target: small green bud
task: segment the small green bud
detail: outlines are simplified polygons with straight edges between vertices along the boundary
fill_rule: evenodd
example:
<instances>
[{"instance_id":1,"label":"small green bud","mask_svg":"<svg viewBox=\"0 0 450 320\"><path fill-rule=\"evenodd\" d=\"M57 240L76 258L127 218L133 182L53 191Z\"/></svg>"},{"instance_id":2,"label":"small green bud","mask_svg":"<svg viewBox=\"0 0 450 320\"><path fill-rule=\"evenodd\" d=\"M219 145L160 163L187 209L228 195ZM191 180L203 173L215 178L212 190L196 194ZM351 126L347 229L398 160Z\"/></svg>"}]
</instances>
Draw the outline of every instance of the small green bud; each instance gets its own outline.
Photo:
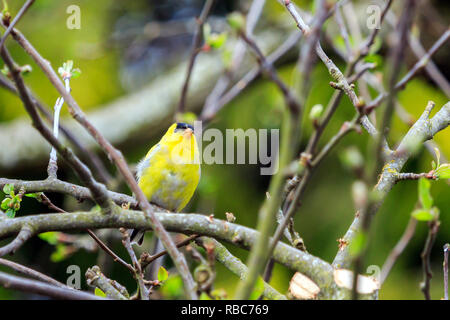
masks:
<instances>
[{"instance_id":1,"label":"small green bud","mask_svg":"<svg viewBox=\"0 0 450 320\"><path fill-rule=\"evenodd\" d=\"M214 33L212 34L211 34L207 37L205 39L206 44L211 48L214 49L218 49L222 47L226 41L227 37L227 34L225 33Z\"/></svg>"},{"instance_id":2,"label":"small green bud","mask_svg":"<svg viewBox=\"0 0 450 320\"><path fill-rule=\"evenodd\" d=\"M363 157L357 148L353 146L349 147L344 152L339 155L340 159L344 166L352 170L356 170L362 168L364 163L364 161Z\"/></svg>"},{"instance_id":3,"label":"small green bud","mask_svg":"<svg viewBox=\"0 0 450 320\"><path fill-rule=\"evenodd\" d=\"M352 195L355 207L358 210L362 209L366 204L368 199L368 189L366 185L363 181L357 180L359 181L355 181L352 185Z\"/></svg>"},{"instance_id":4,"label":"small green bud","mask_svg":"<svg viewBox=\"0 0 450 320\"><path fill-rule=\"evenodd\" d=\"M319 120L322 114L324 108L323 105L319 104L315 104L311 109L309 114L309 118L311 121L315 121Z\"/></svg>"},{"instance_id":5,"label":"small green bud","mask_svg":"<svg viewBox=\"0 0 450 320\"><path fill-rule=\"evenodd\" d=\"M246 24L245 17L239 12L231 12L227 17L228 24L229 24L231 28L237 31L240 31L244 29Z\"/></svg>"}]
</instances>

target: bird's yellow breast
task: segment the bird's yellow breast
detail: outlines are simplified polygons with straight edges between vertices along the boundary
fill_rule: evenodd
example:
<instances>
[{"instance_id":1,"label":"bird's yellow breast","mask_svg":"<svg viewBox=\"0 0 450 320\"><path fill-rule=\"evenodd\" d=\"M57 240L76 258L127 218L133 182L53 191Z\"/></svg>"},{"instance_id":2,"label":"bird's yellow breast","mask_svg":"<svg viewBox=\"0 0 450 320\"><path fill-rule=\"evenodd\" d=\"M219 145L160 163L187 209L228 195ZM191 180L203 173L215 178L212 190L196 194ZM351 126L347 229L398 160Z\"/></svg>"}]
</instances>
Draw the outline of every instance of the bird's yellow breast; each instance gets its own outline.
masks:
<instances>
[{"instance_id":1,"label":"bird's yellow breast","mask_svg":"<svg viewBox=\"0 0 450 320\"><path fill-rule=\"evenodd\" d=\"M150 201L169 210L177 212L181 211L187 204L193 195L200 178L200 165L198 159L198 148L194 136L188 139L187 138L167 140L163 139L151 149L145 158L138 166L138 183L144 193Z\"/></svg>"}]
</instances>

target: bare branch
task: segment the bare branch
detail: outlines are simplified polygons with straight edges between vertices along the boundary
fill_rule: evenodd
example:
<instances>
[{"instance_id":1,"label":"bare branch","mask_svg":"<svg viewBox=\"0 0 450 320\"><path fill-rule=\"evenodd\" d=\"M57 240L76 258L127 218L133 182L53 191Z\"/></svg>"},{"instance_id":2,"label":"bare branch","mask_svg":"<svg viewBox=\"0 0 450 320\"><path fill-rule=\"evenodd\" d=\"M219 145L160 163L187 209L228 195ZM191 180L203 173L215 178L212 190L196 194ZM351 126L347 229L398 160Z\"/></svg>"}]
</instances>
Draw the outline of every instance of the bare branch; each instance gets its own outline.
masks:
<instances>
[{"instance_id":1,"label":"bare branch","mask_svg":"<svg viewBox=\"0 0 450 320\"><path fill-rule=\"evenodd\" d=\"M231 65L217 81L215 86L205 100L202 112L201 113L201 118L211 118L211 114L216 113L220 107L218 104L229 84L235 76L238 69L241 66L246 50L245 44L240 38L235 45L231 61ZM245 31L248 36L252 36L254 27L255 27L260 16L266 0L253 0L250 8L247 14L246 21L246 27Z\"/></svg>"},{"instance_id":2,"label":"bare branch","mask_svg":"<svg viewBox=\"0 0 450 320\"><path fill-rule=\"evenodd\" d=\"M440 221L434 220L429 223L429 229L425 245L421 254L423 271L423 281L421 284L421 289L424 295L426 300L431 300L430 289L430 284L432 276L430 261L430 257L432 248L439 228Z\"/></svg>"},{"instance_id":3,"label":"bare branch","mask_svg":"<svg viewBox=\"0 0 450 320\"><path fill-rule=\"evenodd\" d=\"M398 91L404 89L409 81L422 69L426 66L430 59L447 41L450 37L450 30L447 30L433 45L430 49L409 71L395 86L393 90ZM370 110L376 107L387 98L388 94L384 93L381 93L371 102L366 106L367 110Z\"/></svg>"},{"instance_id":4,"label":"bare branch","mask_svg":"<svg viewBox=\"0 0 450 320\"><path fill-rule=\"evenodd\" d=\"M0 264L10 268L18 272L36 279L50 284L57 287L69 289L73 288L69 287L62 283L42 273L30 268L14 262L1 258L0 259Z\"/></svg>"},{"instance_id":5,"label":"bare branch","mask_svg":"<svg viewBox=\"0 0 450 320\"><path fill-rule=\"evenodd\" d=\"M20 277L9 275L3 272L0 272L0 285L6 288L21 291L33 293L58 299L83 300L104 300L104 298L99 297L92 294L72 289L68 289L54 286L40 281L27 279Z\"/></svg>"},{"instance_id":6,"label":"bare branch","mask_svg":"<svg viewBox=\"0 0 450 320\"><path fill-rule=\"evenodd\" d=\"M182 88L180 100L178 108L178 113L183 113L185 109L186 100L190 79L196 58L199 53L200 53L203 36L203 26L206 21L208 15L214 3L214 0L207 0L197 21L197 26L196 30L194 34L191 52L188 64L188 67L185 80Z\"/></svg>"},{"instance_id":7,"label":"bare branch","mask_svg":"<svg viewBox=\"0 0 450 320\"><path fill-rule=\"evenodd\" d=\"M443 249L444 253L444 261L443 265L444 279L444 298L445 300L449 300L448 287L448 275L449 263L448 258L449 256L450 246L447 242L447 244L445 244Z\"/></svg>"},{"instance_id":8,"label":"bare branch","mask_svg":"<svg viewBox=\"0 0 450 320\"><path fill-rule=\"evenodd\" d=\"M7 245L4 245L6 246L0 248L0 257L2 257L6 255L7 254L12 254L16 252L26 241L32 237L33 233L33 231L31 227L27 225L24 225L20 231L15 239Z\"/></svg>"},{"instance_id":9,"label":"bare branch","mask_svg":"<svg viewBox=\"0 0 450 320\"><path fill-rule=\"evenodd\" d=\"M167 250L164 250L154 255L150 255L147 253L143 253L140 258L139 261L142 269L144 269L150 264L157 259L167 254ZM176 244L177 248L180 248L184 246L188 245L194 240L200 236L196 234L190 236Z\"/></svg>"},{"instance_id":10,"label":"bare branch","mask_svg":"<svg viewBox=\"0 0 450 320\"><path fill-rule=\"evenodd\" d=\"M131 245L130 236L125 228L120 228L122 235L122 242L128 253L132 261L134 268L134 274L136 279L138 283L140 296L142 300L149 300L149 291L144 281L144 275L143 270Z\"/></svg>"},{"instance_id":11,"label":"bare branch","mask_svg":"<svg viewBox=\"0 0 450 320\"><path fill-rule=\"evenodd\" d=\"M1 51L8 36L15 26L26 12L31 6L34 2L36 0L27 0L27 1L22 7L11 23L6 30L3 36L0 41L0 51Z\"/></svg>"},{"instance_id":12,"label":"bare branch","mask_svg":"<svg viewBox=\"0 0 450 320\"><path fill-rule=\"evenodd\" d=\"M413 217L411 217L405 230L403 234L398 242L392 250L386 260L381 270L380 279L380 284L383 284L390 272L393 266L408 244L413 236L417 225L417 220Z\"/></svg>"},{"instance_id":13,"label":"bare branch","mask_svg":"<svg viewBox=\"0 0 450 320\"><path fill-rule=\"evenodd\" d=\"M224 94L223 94L219 100L216 104L212 104L204 110L203 108L200 118L203 121L209 121L227 104L242 92L251 83L260 75L261 71L261 67L259 66L252 68L249 72ZM272 65L289 51L300 39L302 35L297 32L290 34L287 40L280 45L274 52L267 56L267 62Z\"/></svg>"}]
</instances>

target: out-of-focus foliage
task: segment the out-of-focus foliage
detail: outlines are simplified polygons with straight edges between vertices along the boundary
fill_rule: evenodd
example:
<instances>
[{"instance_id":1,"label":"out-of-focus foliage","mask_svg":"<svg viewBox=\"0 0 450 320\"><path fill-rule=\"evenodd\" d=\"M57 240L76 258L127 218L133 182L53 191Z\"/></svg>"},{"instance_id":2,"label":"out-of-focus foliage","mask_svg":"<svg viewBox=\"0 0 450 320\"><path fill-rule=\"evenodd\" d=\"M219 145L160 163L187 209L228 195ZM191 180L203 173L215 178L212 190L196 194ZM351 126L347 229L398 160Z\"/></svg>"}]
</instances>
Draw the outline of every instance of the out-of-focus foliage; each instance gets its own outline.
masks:
<instances>
[{"instance_id":1,"label":"out-of-focus foliage","mask_svg":"<svg viewBox=\"0 0 450 320\"><path fill-rule=\"evenodd\" d=\"M128 9L133 13L151 11L153 7L141 1L116 2L107 0L88 1L42 0L36 2L18 26L55 68L70 59L83 71L82 77L72 82L72 93L84 110L89 110L127 93L121 85L119 71L124 58L111 40L112 30L124 21L119 18ZM321 165L308 188L296 218L296 228L304 240L309 252L328 261L332 260L338 248L337 239L343 236L353 218L354 210L351 195L351 186L355 179L353 172L341 161L345 150L359 150L365 162L370 154L367 134L360 135L353 133L346 137ZM270 177L260 175L258 166L251 165L203 165L201 181L193 201L185 211L214 214L216 218L226 219L225 212L233 212L238 224L255 227L258 209L264 198ZM259 80L218 114L212 125L223 131L227 128L278 128L281 123L283 100L276 87L266 80ZM400 237L417 202L417 181L403 181L394 187L377 216L372 227L368 264L381 266L388 254ZM381 292L380 298L393 299L405 298L416 299L422 298L419 286L421 275L420 256L427 230L426 223L420 223L413 239L394 267ZM65 283L67 278L66 267L73 264L80 265L83 275L85 270L98 262L97 254L79 250L67 259L57 259L54 246L48 238L35 237L11 258L33 267ZM444 180L431 181L431 193L435 206L440 209L441 225L431 257L434 275L431 284L432 296L436 298L442 296L442 245L450 240L450 189ZM421 114L428 100L434 100L438 109L448 100L438 89L422 77L412 80L399 95L401 104L416 118ZM306 105L302 138L302 148L313 129L309 116L311 107L318 104L326 105L333 91L329 84L330 78L324 66L319 63L313 70L311 92ZM12 40L7 40L8 47L19 64L31 64L33 71L26 76L26 81L37 95L48 105L53 105L58 96L55 90L36 65ZM26 116L20 100L4 90L0 90L0 122L7 122L18 117ZM352 119L354 108L344 96L335 116L326 130L320 145L338 131L343 122ZM182 298L181 278L171 272L160 276L166 281L157 291L165 298ZM215 289L225 289L228 297L232 296L238 278L216 262L217 277ZM135 288L135 282L122 266L110 263L104 274L128 287L131 293ZM405 168L406 172L429 172L432 156L421 148L420 153L408 162ZM286 292L292 272L276 264L271 284L282 292ZM76 3L81 9L82 24L79 30L66 29L66 7ZM49 211L33 198L23 198L19 215ZM394 146L409 128L395 116L389 142ZM435 137L444 156L450 158L450 130L446 129ZM266 14L270 21L278 21L284 10L276 1L267 1ZM131 162L136 162L155 141L150 141L144 146L136 146L126 155ZM45 167L39 172L20 172L10 177L29 179L46 178ZM292 63L278 69L284 80L291 83L295 69ZM121 256L127 257L118 237L113 237L109 243ZM24 296L0 287L0 299L7 299ZM230 251L245 262L248 252L227 244ZM57 204L72 203L60 195L52 195ZM16 1L10 4L11 12L16 13L20 4ZM68 170L61 176L72 177ZM87 289L87 285L82 280L82 288ZM63 115L67 115L67 109L63 107ZM378 62L385 59L375 58Z\"/></svg>"}]
</instances>

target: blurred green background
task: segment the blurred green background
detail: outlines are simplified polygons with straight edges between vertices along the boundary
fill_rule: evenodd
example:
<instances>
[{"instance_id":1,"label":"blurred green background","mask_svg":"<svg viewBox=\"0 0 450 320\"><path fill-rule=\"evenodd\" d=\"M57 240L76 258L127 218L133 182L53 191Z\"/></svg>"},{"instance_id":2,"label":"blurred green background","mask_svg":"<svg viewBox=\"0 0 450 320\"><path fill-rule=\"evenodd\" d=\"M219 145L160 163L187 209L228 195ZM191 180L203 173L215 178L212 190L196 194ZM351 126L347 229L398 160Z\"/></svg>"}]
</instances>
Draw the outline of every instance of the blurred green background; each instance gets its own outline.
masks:
<instances>
[{"instance_id":1,"label":"blurred green background","mask_svg":"<svg viewBox=\"0 0 450 320\"><path fill-rule=\"evenodd\" d=\"M172 61L157 60L147 63L155 49L154 44L142 42L137 35L127 35L131 29L139 35L148 20L169 22L178 19L190 19L201 7L201 1L167 1L164 5L156 1L73 1L40 0L36 2L18 27L55 68L71 58L82 71L82 76L71 82L72 94L85 111L93 110L97 106L125 95L132 90L127 79L140 83L151 80L168 70L187 55L172 55L173 51L189 52L190 37L178 39L180 47L171 42L167 55ZM296 226L310 253L331 262L337 251L337 239L343 236L352 219L354 212L350 186L356 177L339 161L339 156L347 147L356 146L365 158L370 154L367 134L352 134L346 137L321 165L308 188L296 218ZM233 212L239 224L255 228L258 210L264 198L270 177L259 175L259 167L255 165L203 165L201 181L193 200L184 212L214 213L216 218L225 219L225 212ZM259 79L220 112L211 126L224 130L228 128L279 128L283 101L276 87L265 79ZM402 234L417 200L417 181L406 181L397 184L390 193L372 225L372 239L367 264L381 266L390 251ZM422 278L420 254L427 232L426 223L419 223L414 237L396 264L380 292L380 299L423 299L419 284ZM98 262L98 254L81 249L69 255L53 255L63 260L55 262L50 259L56 248L36 236L10 259L25 264L65 282L68 276L66 270L69 265L79 265L83 276L86 269ZM445 181L432 182L432 194L441 212L441 225L432 253L433 278L431 283L432 297L439 300L443 295L442 246L450 240L450 187ZM437 109L447 101L446 96L422 74L399 93L400 103L415 117L419 116L429 100L435 101ZM9 39L8 48L19 64L30 64L34 70L24 79L46 105L53 105L58 94L36 65L13 41ZM333 91L329 84L330 78L324 66L318 62L313 72L311 93L307 102L307 110L313 105L319 103L326 105ZM4 90L0 90L0 125L27 116L19 99ZM338 131L343 121L353 118L354 110L345 96L338 111L326 131L320 145ZM405 167L404 172L429 172L432 156L423 148ZM224 288L232 298L238 278L218 264L215 288ZM46 178L46 168L40 166L35 168L21 168L1 175L10 178L37 179ZM134 293L136 283L120 265L111 265L104 274L119 281ZM286 292L292 272L281 266L276 265L271 284L282 292ZM73 3L81 7L81 30L66 29L66 8ZM126 156L130 163L136 163L161 135L162 131L147 144L129 146ZM275 0L267 0L263 16L267 21L278 21L285 11ZM25 199L17 216L49 211L32 199ZM450 157L450 130L446 129L435 137L443 155ZM396 117L391 132L390 143L395 144L409 128ZM237 1L223 1L214 10L215 17L221 19L228 12L238 8ZM291 84L295 70L295 60L290 60L279 67L279 73ZM171 284L162 289L163 298L179 297L178 279L173 279ZM0 288L0 299L31 298L35 297ZM87 204L77 204L52 193L51 198L58 204L88 209ZM120 240L113 237L110 244L121 256L127 257ZM301 145L304 146L312 130L311 124L305 121ZM445 66L449 50L447 45L435 58ZM245 262L247 251L227 245L230 250ZM69 169L64 167L59 170L62 178L75 181ZM16 0L10 4L11 13L16 13L21 4ZM408 52L406 61L409 69L416 60ZM382 64L376 72L385 72L386 65ZM382 48L380 55L385 58L387 50ZM342 60L332 55L342 68ZM67 109L63 107L63 117L68 115ZM88 289L82 276L82 288ZM1 266L2 271L12 272ZM336 43L343 42L338 36Z\"/></svg>"}]
</instances>

